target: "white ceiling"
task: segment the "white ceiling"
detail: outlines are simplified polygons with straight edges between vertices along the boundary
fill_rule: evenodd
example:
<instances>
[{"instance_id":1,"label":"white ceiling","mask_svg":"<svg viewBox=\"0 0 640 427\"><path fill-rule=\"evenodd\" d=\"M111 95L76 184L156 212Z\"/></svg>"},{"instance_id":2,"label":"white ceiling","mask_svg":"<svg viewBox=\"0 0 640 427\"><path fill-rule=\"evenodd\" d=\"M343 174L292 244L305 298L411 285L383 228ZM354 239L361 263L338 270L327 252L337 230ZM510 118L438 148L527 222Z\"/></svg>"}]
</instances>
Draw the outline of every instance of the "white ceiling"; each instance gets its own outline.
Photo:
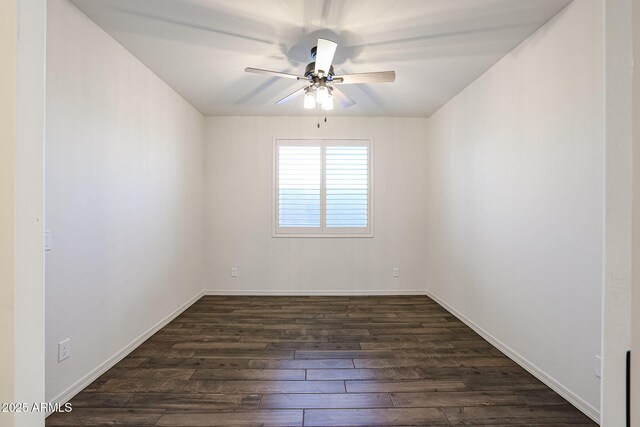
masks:
<instances>
[{"instance_id":1,"label":"white ceiling","mask_svg":"<svg viewBox=\"0 0 640 427\"><path fill-rule=\"evenodd\" d=\"M302 99L287 105L274 105L275 101L303 86L302 82L246 73L243 68L252 67L301 74L310 59L309 51L316 43L318 36L336 41L338 45L334 65L337 74L396 70L396 82L365 85L344 85L340 88L357 102L356 106L346 109L337 106L332 115L400 116L424 117L429 116L568 4L571 0L71 0L84 12L200 111L207 115L315 115L302 109Z\"/></svg>"}]
</instances>

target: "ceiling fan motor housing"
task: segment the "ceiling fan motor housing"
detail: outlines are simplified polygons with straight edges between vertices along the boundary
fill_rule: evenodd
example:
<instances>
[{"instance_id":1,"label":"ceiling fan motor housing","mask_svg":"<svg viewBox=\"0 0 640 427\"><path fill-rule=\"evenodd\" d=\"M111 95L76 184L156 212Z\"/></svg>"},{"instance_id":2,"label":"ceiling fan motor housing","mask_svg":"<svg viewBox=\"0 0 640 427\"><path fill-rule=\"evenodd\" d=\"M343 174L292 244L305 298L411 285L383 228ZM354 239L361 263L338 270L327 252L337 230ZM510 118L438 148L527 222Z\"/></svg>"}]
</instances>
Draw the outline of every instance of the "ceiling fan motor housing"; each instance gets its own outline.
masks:
<instances>
[{"instance_id":1,"label":"ceiling fan motor housing","mask_svg":"<svg viewBox=\"0 0 640 427\"><path fill-rule=\"evenodd\" d=\"M314 61L308 64L305 70L304 76L311 80L313 78L315 69L315 61L316 57L317 53L317 46L313 46L310 51L311 57ZM328 71L325 70L325 76L327 81L331 81L334 75L334 70L332 65Z\"/></svg>"},{"instance_id":2,"label":"ceiling fan motor housing","mask_svg":"<svg viewBox=\"0 0 640 427\"><path fill-rule=\"evenodd\" d=\"M308 78L310 78L314 77L315 65L315 61L310 63L306 66L304 76ZM334 70L333 66L331 66L328 72L329 73L325 72L325 76L329 82L332 80L334 75Z\"/></svg>"}]
</instances>

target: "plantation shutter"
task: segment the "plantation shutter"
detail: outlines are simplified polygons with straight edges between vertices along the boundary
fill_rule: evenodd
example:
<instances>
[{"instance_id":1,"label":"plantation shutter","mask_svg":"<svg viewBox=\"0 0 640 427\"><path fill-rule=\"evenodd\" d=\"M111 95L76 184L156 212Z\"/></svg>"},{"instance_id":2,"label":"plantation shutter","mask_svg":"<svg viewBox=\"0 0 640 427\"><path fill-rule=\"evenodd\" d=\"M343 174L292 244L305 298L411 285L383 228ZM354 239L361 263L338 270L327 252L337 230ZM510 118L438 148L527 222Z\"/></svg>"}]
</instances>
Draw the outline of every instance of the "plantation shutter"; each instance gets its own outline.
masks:
<instances>
[{"instance_id":1,"label":"plantation shutter","mask_svg":"<svg viewBox=\"0 0 640 427\"><path fill-rule=\"evenodd\" d=\"M318 232L321 225L321 204L322 148L320 142L312 143L305 141L291 141L286 144L279 144L277 152L278 175L277 179L278 203L278 228L291 228L290 232L304 232L311 228Z\"/></svg>"},{"instance_id":2,"label":"plantation shutter","mask_svg":"<svg viewBox=\"0 0 640 427\"><path fill-rule=\"evenodd\" d=\"M326 155L325 170L326 192L326 227L335 233L346 232L361 232L369 230L369 146L368 141L359 142L355 141L327 141L325 147Z\"/></svg>"},{"instance_id":3,"label":"plantation shutter","mask_svg":"<svg viewBox=\"0 0 640 427\"><path fill-rule=\"evenodd\" d=\"M276 140L274 147L274 193L275 197L274 228L274 236L361 236L371 236L371 204L372 148L370 140Z\"/></svg>"}]
</instances>

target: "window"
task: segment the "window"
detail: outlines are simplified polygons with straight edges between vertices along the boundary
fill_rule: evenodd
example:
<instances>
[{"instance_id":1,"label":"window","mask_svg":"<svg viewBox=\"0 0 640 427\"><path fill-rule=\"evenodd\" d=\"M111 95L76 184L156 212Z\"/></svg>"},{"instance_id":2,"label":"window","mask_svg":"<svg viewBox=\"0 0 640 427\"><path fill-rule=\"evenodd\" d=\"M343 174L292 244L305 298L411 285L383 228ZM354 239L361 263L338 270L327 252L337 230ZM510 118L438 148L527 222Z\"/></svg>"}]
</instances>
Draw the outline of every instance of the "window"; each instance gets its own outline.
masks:
<instances>
[{"instance_id":1,"label":"window","mask_svg":"<svg viewBox=\"0 0 640 427\"><path fill-rule=\"evenodd\" d=\"M372 191L372 145L370 140L289 140L277 139L274 145L274 237L372 237L371 217Z\"/></svg>"}]
</instances>

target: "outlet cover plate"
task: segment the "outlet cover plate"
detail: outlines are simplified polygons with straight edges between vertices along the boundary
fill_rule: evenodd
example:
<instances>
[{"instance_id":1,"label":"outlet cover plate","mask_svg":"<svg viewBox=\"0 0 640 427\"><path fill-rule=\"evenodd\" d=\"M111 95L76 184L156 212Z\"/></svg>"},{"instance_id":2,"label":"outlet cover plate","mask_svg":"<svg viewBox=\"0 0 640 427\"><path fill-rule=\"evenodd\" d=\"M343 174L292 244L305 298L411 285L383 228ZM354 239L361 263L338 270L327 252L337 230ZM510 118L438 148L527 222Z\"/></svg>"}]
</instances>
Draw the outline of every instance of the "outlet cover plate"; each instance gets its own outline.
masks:
<instances>
[{"instance_id":1,"label":"outlet cover plate","mask_svg":"<svg viewBox=\"0 0 640 427\"><path fill-rule=\"evenodd\" d=\"M68 338L58 343L58 361L61 362L71 356L71 351L70 338Z\"/></svg>"}]
</instances>

